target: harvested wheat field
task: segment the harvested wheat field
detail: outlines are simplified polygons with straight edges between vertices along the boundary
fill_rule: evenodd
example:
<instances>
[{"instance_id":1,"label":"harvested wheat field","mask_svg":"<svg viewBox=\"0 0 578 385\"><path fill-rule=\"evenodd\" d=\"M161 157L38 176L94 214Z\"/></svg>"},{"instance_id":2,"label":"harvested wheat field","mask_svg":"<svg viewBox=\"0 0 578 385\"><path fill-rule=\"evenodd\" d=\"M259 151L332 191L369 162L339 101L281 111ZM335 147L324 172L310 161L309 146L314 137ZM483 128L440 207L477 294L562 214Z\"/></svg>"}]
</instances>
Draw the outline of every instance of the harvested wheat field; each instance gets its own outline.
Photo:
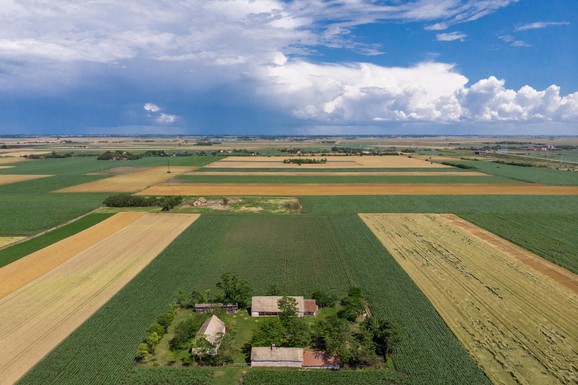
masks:
<instances>
[{"instance_id":1,"label":"harvested wheat field","mask_svg":"<svg viewBox=\"0 0 578 385\"><path fill-rule=\"evenodd\" d=\"M7 169L12 168L15 166L0 166L0 169Z\"/></svg>"},{"instance_id":2,"label":"harvested wheat field","mask_svg":"<svg viewBox=\"0 0 578 385\"><path fill-rule=\"evenodd\" d=\"M4 247L17 242L25 238L26 237L0 237L0 248ZM2 278L0 278L0 282L2 282Z\"/></svg>"},{"instance_id":3,"label":"harvested wheat field","mask_svg":"<svg viewBox=\"0 0 578 385\"><path fill-rule=\"evenodd\" d=\"M546 275L482 240L443 215L425 214L360 214L361 217L397 261L425 294L456 336L477 361L494 384L568 384L577 382L578 354L578 324L574 321L578 310L578 297L576 293Z\"/></svg>"},{"instance_id":4,"label":"harvested wheat field","mask_svg":"<svg viewBox=\"0 0 578 385\"><path fill-rule=\"evenodd\" d=\"M110 236L93 245L26 286L0 300L0 373L2 373L2 383L10 384L15 382L73 331L87 319L133 278L185 229L198 218L198 215L174 214L147 214Z\"/></svg>"},{"instance_id":5,"label":"harvested wheat field","mask_svg":"<svg viewBox=\"0 0 578 385\"><path fill-rule=\"evenodd\" d=\"M512 185L460 184L313 184L224 184L166 184L153 186L136 194L139 195L177 195L200 196L231 195L262 196L281 196L294 195L298 196L317 195L578 195L578 186L552 186L528 184Z\"/></svg>"},{"instance_id":6,"label":"harvested wheat field","mask_svg":"<svg viewBox=\"0 0 578 385\"><path fill-rule=\"evenodd\" d=\"M340 168L442 168L451 168L451 167L414 158L410 158L406 156L343 156L323 157L319 156L311 157L276 157L257 156L253 157L228 157L203 167L206 168L229 168L233 169L254 168L277 168L281 169L288 168L321 168L325 169ZM286 159L321 159L323 158L328 160L323 164L304 164L303 165L282 163Z\"/></svg>"},{"instance_id":7,"label":"harvested wheat field","mask_svg":"<svg viewBox=\"0 0 578 385\"><path fill-rule=\"evenodd\" d=\"M51 175L8 175L0 174L0 185L4 185L9 184L25 181L43 178L53 176Z\"/></svg>"},{"instance_id":8,"label":"harvested wheat field","mask_svg":"<svg viewBox=\"0 0 578 385\"><path fill-rule=\"evenodd\" d=\"M175 176L194 170L196 167L179 167L170 167L171 173L167 173L167 167L154 167L114 176L111 177L77 185L58 190L55 192L135 192L158 183L164 182Z\"/></svg>"},{"instance_id":9,"label":"harvested wheat field","mask_svg":"<svg viewBox=\"0 0 578 385\"><path fill-rule=\"evenodd\" d=\"M288 172L284 171L262 172L240 171L205 171L201 172L190 172L185 175L208 175L231 176L454 176L458 177L465 176L488 176L488 174L474 171L466 171L462 172L456 171L434 171L430 172L416 171L394 171L354 172L329 172L302 171Z\"/></svg>"},{"instance_id":10,"label":"harvested wheat field","mask_svg":"<svg viewBox=\"0 0 578 385\"><path fill-rule=\"evenodd\" d=\"M147 214L143 212L123 212L115 215L87 229L76 234L28 255L5 266L0 269L0 299L10 294L33 281L83 251L91 247L95 244L112 235L133 223Z\"/></svg>"},{"instance_id":11,"label":"harvested wheat field","mask_svg":"<svg viewBox=\"0 0 578 385\"><path fill-rule=\"evenodd\" d=\"M0 164L8 164L22 162L27 160L26 158L18 157L5 157L0 155Z\"/></svg>"}]
</instances>

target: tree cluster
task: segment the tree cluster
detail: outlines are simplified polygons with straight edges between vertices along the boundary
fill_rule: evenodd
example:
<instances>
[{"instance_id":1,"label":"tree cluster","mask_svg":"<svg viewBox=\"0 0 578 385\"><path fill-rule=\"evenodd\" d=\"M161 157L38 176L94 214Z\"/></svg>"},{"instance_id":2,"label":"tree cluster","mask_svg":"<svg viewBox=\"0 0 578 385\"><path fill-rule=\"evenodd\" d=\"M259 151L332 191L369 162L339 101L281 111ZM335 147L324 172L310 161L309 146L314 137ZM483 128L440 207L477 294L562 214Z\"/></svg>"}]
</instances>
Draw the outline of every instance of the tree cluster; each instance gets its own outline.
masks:
<instances>
[{"instance_id":1,"label":"tree cluster","mask_svg":"<svg viewBox=\"0 0 578 385\"><path fill-rule=\"evenodd\" d=\"M108 207L161 207L163 211L168 211L180 204L184 198L180 196L137 196L125 193L123 194L116 194L105 199L104 205Z\"/></svg>"},{"instance_id":2,"label":"tree cluster","mask_svg":"<svg viewBox=\"0 0 578 385\"><path fill-rule=\"evenodd\" d=\"M157 346L169 327L175 316L176 308L175 304L171 304L170 309L166 312L159 315L156 321L150 324L147 328L147 334L142 343L138 344L138 349L135 357L138 362L148 362L154 353Z\"/></svg>"}]
</instances>

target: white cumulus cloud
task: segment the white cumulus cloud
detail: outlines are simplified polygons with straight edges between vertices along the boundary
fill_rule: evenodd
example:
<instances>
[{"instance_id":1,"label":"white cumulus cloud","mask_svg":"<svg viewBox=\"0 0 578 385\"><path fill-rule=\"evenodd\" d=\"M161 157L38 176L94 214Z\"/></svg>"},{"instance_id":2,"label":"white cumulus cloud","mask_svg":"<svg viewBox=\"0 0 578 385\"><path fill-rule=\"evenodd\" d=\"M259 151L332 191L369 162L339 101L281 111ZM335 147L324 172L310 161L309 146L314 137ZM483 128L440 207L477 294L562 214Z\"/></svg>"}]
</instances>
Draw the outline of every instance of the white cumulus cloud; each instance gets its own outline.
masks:
<instances>
[{"instance_id":1,"label":"white cumulus cloud","mask_svg":"<svg viewBox=\"0 0 578 385\"><path fill-rule=\"evenodd\" d=\"M467 35L463 33L459 32L455 31L457 32L444 33L440 33L436 35L436 39L439 41L447 41L445 42L458 40L460 41L464 41Z\"/></svg>"},{"instance_id":2,"label":"white cumulus cloud","mask_svg":"<svg viewBox=\"0 0 578 385\"><path fill-rule=\"evenodd\" d=\"M174 123L178 120L179 116L177 115L168 114L161 112L161 108L157 105L153 103L146 103L143 107L146 112L147 110L147 117L154 119L157 123L164 124L170 124Z\"/></svg>"},{"instance_id":3,"label":"white cumulus cloud","mask_svg":"<svg viewBox=\"0 0 578 385\"><path fill-rule=\"evenodd\" d=\"M153 103L147 103L142 107L147 111L152 112L156 112L160 111L160 107Z\"/></svg>"},{"instance_id":4,"label":"white cumulus cloud","mask_svg":"<svg viewBox=\"0 0 578 385\"><path fill-rule=\"evenodd\" d=\"M536 22L524 24L518 26L513 30L517 32L529 30L542 29L553 26L562 26L571 24L568 22L552 22L538 21L540 22Z\"/></svg>"}]
</instances>

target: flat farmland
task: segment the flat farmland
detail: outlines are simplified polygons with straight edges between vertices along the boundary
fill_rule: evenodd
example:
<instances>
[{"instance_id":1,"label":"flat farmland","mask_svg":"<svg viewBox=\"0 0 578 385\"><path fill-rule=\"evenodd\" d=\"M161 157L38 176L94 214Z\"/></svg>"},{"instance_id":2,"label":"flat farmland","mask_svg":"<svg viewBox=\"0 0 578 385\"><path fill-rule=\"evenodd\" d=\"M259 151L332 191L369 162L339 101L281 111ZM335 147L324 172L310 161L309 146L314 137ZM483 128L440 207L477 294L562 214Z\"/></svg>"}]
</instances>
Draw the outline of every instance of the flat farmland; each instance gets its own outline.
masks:
<instances>
[{"instance_id":1,"label":"flat farmland","mask_svg":"<svg viewBox=\"0 0 578 385\"><path fill-rule=\"evenodd\" d=\"M164 182L177 175L192 171L193 167L176 166L170 168L170 173L167 172L167 167L153 167L110 177L57 190L56 192L68 193L91 192L135 192L157 183Z\"/></svg>"},{"instance_id":2,"label":"flat farmland","mask_svg":"<svg viewBox=\"0 0 578 385\"><path fill-rule=\"evenodd\" d=\"M0 248L1 248L24 239L24 237L0 237Z\"/></svg>"},{"instance_id":3,"label":"flat farmland","mask_svg":"<svg viewBox=\"0 0 578 385\"><path fill-rule=\"evenodd\" d=\"M285 196L289 195L308 196L355 195L578 195L578 186L552 186L525 184L497 184L493 185L481 184L281 184L202 184L170 184L156 185L141 191L136 195L178 195L201 196L236 195L246 195Z\"/></svg>"},{"instance_id":4,"label":"flat farmland","mask_svg":"<svg viewBox=\"0 0 578 385\"><path fill-rule=\"evenodd\" d=\"M206 166L204 168L226 168L235 169L258 168L270 168L287 169L300 168L304 169L313 168L322 168L326 169L337 168L401 168L451 168L451 167L414 158L410 158L406 156L343 156L323 157L318 156L312 157L270 157L257 156L253 157L229 157ZM320 159L323 158L328 160L323 164L302 164L282 163L287 159Z\"/></svg>"},{"instance_id":5,"label":"flat farmland","mask_svg":"<svg viewBox=\"0 0 578 385\"><path fill-rule=\"evenodd\" d=\"M294 171L290 172L282 171L260 171L207 171L186 173L186 175L229 176L327 176L328 174L332 176L418 176L485 176L489 175L480 172L472 171L403 171L373 171L369 172L359 171L342 172L338 171L329 173L325 172L311 171Z\"/></svg>"},{"instance_id":6,"label":"flat farmland","mask_svg":"<svg viewBox=\"0 0 578 385\"><path fill-rule=\"evenodd\" d=\"M3 298L37 279L88 248L130 225L145 215L147 213L131 212L117 214L79 233L41 249L0 268L0 299Z\"/></svg>"},{"instance_id":7,"label":"flat farmland","mask_svg":"<svg viewBox=\"0 0 578 385\"><path fill-rule=\"evenodd\" d=\"M27 161L27 159L19 157L6 157L0 156L0 165L16 163Z\"/></svg>"},{"instance_id":8,"label":"flat farmland","mask_svg":"<svg viewBox=\"0 0 578 385\"><path fill-rule=\"evenodd\" d=\"M16 381L87 319L129 282L183 231L198 218L198 215L172 214L147 214L120 230L91 246L27 285L0 300L0 368L3 383L10 384Z\"/></svg>"},{"instance_id":9,"label":"flat farmland","mask_svg":"<svg viewBox=\"0 0 578 385\"><path fill-rule=\"evenodd\" d=\"M435 214L359 214L363 220L429 299L456 336L476 359L494 384L567 384L576 382L578 338L578 324L574 321L578 310L578 297L576 292L527 263L520 261L520 257L508 255L509 251L479 238L479 234L473 234L468 226L456 225L459 220Z\"/></svg>"},{"instance_id":10,"label":"flat farmland","mask_svg":"<svg viewBox=\"0 0 578 385\"><path fill-rule=\"evenodd\" d=\"M4 185L9 184L25 181L43 178L49 177L52 175L16 175L4 174L0 174L0 185Z\"/></svg>"}]
</instances>

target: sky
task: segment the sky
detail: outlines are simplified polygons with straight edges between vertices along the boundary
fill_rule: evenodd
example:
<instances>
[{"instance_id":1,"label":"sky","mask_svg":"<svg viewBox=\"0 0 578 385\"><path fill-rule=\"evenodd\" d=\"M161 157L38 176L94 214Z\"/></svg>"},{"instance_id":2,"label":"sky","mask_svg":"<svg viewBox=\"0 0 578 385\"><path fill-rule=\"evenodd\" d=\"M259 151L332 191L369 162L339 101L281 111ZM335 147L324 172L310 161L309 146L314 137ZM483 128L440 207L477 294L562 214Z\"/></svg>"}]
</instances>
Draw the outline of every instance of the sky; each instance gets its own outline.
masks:
<instances>
[{"instance_id":1,"label":"sky","mask_svg":"<svg viewBox=\"0 0 578 385\"><path fill-rule=\"evenodd\" d=\"M202 135L578 135L578 1L574 0L341 0L92 0L0 0L0 135L134 135L139 134Z\"/></svg>"}]
</instances>

